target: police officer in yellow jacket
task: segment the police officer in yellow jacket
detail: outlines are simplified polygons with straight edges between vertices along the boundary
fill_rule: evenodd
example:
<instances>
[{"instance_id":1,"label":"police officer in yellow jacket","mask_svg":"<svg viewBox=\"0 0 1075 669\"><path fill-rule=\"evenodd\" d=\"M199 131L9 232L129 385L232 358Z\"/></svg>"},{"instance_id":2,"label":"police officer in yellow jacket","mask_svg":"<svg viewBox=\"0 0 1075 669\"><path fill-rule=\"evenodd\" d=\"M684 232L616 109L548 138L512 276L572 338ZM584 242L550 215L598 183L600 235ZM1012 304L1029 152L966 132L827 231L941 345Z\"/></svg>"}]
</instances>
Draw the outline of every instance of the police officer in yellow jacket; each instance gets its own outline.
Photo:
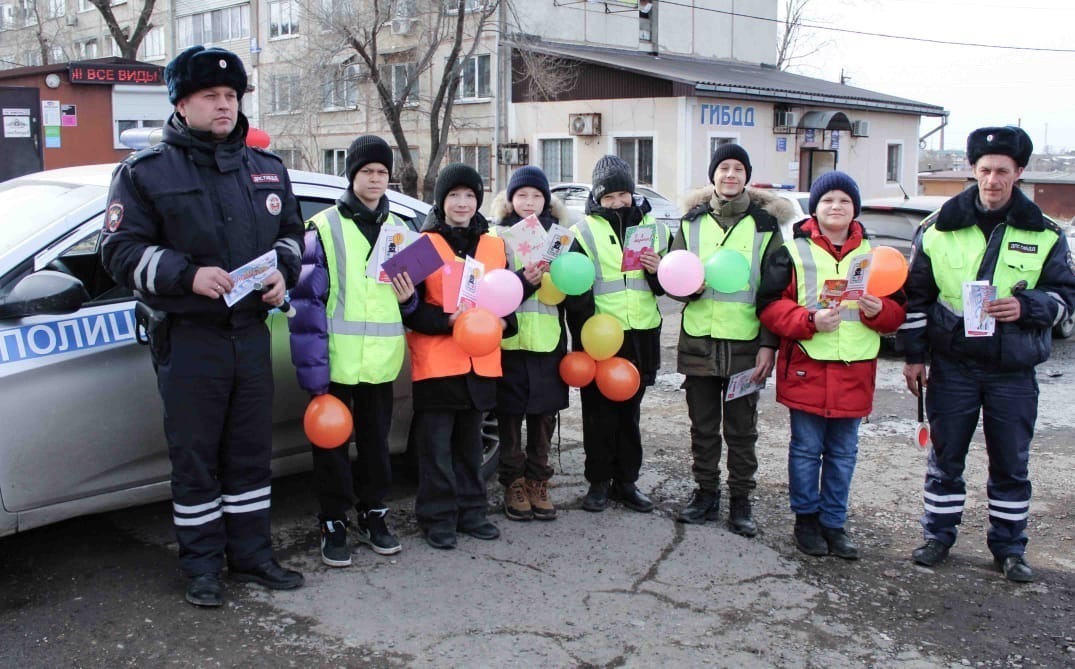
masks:
<instances>
[{"instance_id":1,"label":"police officer in yellow jacket","mask_svg":"<svg viewBox=\"0 0 1075 669\"><path fill-rule=\"evenodd\" d=\"M966 499L963 475L965 459L981 412L989 461L987 489L990 526L986 537L996 565L1010 581L1033 581L1033 572L1024 557L1031 492L1028 470L1029 451L1037 413L1038 390L1034 367L1050 357L1052 327L1068 316L1075 301L1075 279L1064 234L1015 186L1033 153L1031 139L1021 128L1010 127L983 127L969 134L966 153L978 184L947 201L934 220L916 235L906 292L908 297L907 318L899 333L907 356L904 372L908 388L915 394L927 383L926 360L931 355L926 402L933 444L925 476L923 525L925 544L913 552L914 562L933 567L944 560L955 541ZM964 303L968 282L986 281L997 293L980 307ZM967 332L966 321L983 313L995 321L995 331Z\"/></svg>"}]
</instances>

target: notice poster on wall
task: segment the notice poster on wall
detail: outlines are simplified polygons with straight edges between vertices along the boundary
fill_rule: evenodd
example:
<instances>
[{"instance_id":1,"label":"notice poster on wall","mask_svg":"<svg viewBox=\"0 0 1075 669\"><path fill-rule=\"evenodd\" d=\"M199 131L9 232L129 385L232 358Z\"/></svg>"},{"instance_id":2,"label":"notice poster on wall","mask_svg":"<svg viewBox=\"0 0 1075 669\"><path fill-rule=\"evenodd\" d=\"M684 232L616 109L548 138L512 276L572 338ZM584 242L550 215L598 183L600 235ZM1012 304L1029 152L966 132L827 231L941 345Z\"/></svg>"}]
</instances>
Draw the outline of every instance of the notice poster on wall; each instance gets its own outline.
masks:
<instances>
[{"instance_id":1,"label":"notice poster on wall","mask_svg":"<svg viewBox=\"0 0 1075 669\"><path fill-rule=\"evenodd\" d=\"M75 127L78 125L77 110L77 106L73 104L62 104L60 108L61 112L61 121L60 125L63 127Z\"/></svg>"},{"instance_id":2,"label":"notice poster on wall","mask_svg":"<svg viewBox=\"0 0 1075 669\"><path fill-rule=\"evenodd\" d=\"M61 126L61 121L60 102L57 100L44 100L41 102L42 110L42 125L47 127L50 126Z\"/></svg>"}]
</instances>

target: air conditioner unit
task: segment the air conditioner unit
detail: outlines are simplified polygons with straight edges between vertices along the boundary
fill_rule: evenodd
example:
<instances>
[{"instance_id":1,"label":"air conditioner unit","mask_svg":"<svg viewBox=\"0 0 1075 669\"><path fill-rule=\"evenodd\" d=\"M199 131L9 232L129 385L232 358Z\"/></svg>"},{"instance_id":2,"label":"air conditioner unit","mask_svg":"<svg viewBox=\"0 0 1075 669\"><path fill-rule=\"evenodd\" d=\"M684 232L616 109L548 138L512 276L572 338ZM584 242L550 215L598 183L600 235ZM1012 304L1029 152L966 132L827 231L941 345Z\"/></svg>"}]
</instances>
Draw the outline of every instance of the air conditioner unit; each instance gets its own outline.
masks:
<instances>
[{"instance_id":1,"label":"air conditioner unit","mask_svg":"<svg viewBox=\"0 0 1075 669\"><path fill-rule=\"evenodd\" d=\"M391 22L391 32L395 35L405 35L409 34L414 23L414 19L408 18L394 18Z\"/></svg>"},{"instance_id":2,"label":"air conditioner unit","mask_svg":"<svg viewBox=\"0 0 1075 669\"><path fill-rule=\"evenodd\" d=\"M868 120L854 120L851 125L851 137L868 137L870 132L870 125Z\"/></svg>"},{"instance_id":3,"label":"air conditioner unit","mask_svg":"<svg viewBox=\"0 0 1075 669\"><path fill-rule=\"evenodd\" d=\"M569 134L576 136L595 136L601 134L601 113L579 113L569 115Z\"/></svg>"},{"instance_id":4,"label":"air conditioner unit","mask_svg":"<svg viewBox=\"0 0 1075 669\"><path fill-rule=\"evenodd\" d=\"M774 113L774 127L792 128L797 127L799 119L796 112L785 110L776 110Z\"/></svg>"},{"instance_id":5,"label":"air conditioner unit","mask_svg":"<svg viewBox=\"0 0 1075 669\"><path fill-rule=\"evenodd\" d=\"M73 14L66 14L65 17L65 24L68 26L78 26L78 20L77 15Z\"/></svg>"}]
</instances>

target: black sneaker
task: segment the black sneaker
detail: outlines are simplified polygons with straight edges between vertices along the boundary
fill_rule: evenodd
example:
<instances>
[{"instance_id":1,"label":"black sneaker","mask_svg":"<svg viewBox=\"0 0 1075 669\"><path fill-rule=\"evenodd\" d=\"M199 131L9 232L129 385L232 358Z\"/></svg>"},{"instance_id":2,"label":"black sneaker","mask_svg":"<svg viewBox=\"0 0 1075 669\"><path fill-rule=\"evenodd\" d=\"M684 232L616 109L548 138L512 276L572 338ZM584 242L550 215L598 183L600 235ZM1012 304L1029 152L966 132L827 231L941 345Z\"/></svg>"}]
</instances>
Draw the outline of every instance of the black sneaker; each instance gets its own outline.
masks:
<instances>
[{"instance_id":1,"label":"black sneaker","mask_svg":"<svg viewBox=\"0 0 1075 669\"><path fill-rule=\"evenodd\" d=\"M391 555L399 553L402 549L401 544L386 526L385 517L388 512L387 507L360 512L358 518L356 538L360 542L366 544L375 552L381 555Z\"/></svg>"},{"instance_id":2,"label":"black sneaker","mask_svg":"<svg viewBox=\"0 0 1075 669\"><path fill-rule=\"evenodd\" d=\"M947 558L949 554L950 547L935 539L928 539L924 545L916 549L912 553L912 558L915 563L928 567L935 567Z\"/></svg>"},{"instance_id":3,"label":"black sneaker","mask_svg":"<svg viewBox=\"0 0 1075 669\"><path fill-rule=\"evenodd\" d=\"M347 538L346 525L344 521L336 520L326 520L321 523L321 559L324 564L331 567L345 567L352 565L351 551Z\"/></svg>"}]
</instances>

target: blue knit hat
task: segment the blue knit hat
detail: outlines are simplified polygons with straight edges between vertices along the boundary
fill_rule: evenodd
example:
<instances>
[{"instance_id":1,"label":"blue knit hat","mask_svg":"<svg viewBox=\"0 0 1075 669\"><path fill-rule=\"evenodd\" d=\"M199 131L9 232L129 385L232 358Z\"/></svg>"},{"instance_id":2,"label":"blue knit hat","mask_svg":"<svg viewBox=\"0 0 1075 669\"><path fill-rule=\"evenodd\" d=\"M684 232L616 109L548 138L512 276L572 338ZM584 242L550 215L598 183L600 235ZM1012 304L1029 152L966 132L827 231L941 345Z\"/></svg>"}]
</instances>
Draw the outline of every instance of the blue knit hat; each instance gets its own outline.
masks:
<instances>
[{"instance_id":1,"label":"blue knit hat","mask_svg":"<svg viewBox=\"0 0 1075 669\"><path fill-rule=\"evenodd\" d=\"M507 197L509 201L520 188L527 187L532 187L540 191L545 199L546 207L551 203L551 193L548 179L542 170L536 166L527 165L519 168L511 175L507 187Z\"/></svg>"},{"instance_id":2,"label":"blue knit hat","mask_svg":"<svg viewBox=\"0 0 1075 669\"><path fill-rule=\"evenodd\" d=\"M820 200L828 191L838 190L844 192L851 198L854 208L854 218L858 218L861 211L861 198L859 189L855 181L846 173L839 171L831 171L823 174L815 180L810 190L809 207L809 214L815 215Z\"/></svg>"},{"instance_id":3,"label":"blue knit hat","mask_svg":"<svg viewBox=\"0 0 1075 669\"><path fill-rule=\"evenodd\" d=\"M218 86L227 86L235 89L240 101L248 86L248 80L243 63L235 53L218 47L207 48L201 45L193 45L180 53L165 67L164 78L167 85L170 102L174 105L188 96L201 90Z\"/></svg>"}]
</instances>

